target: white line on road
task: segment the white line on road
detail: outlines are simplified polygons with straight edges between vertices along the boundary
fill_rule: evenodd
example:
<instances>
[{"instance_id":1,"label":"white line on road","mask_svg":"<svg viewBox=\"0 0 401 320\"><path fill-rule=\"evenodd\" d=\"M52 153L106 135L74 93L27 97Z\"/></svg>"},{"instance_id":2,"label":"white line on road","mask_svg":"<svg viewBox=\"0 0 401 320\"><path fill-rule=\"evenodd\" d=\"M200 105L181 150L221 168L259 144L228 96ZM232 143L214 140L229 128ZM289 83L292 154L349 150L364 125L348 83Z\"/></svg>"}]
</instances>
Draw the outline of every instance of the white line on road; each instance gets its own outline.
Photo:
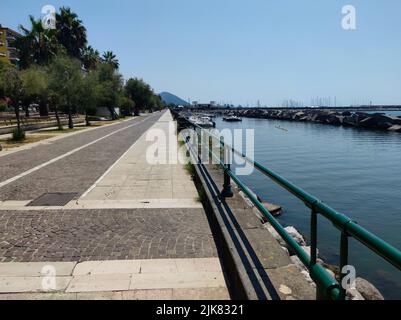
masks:
<instances>
[{"instance_id":1,"label":"white line on road","mask_svg":"<svg viewBox=\"0 0 401 320\"><path fill-rule=\"evenodd\" d=\"M50 160L42 164L28 170L20 174L2 182L0 182L0 188L1 188L19 179L28 175L49 165L56 162L77 152L96 143L113 135L129 128L140 124L149 119L150 118L145 118L145 119L123 128L121 128L106 135L89 143L77 148Z\"/></svg>"}]
</instances>

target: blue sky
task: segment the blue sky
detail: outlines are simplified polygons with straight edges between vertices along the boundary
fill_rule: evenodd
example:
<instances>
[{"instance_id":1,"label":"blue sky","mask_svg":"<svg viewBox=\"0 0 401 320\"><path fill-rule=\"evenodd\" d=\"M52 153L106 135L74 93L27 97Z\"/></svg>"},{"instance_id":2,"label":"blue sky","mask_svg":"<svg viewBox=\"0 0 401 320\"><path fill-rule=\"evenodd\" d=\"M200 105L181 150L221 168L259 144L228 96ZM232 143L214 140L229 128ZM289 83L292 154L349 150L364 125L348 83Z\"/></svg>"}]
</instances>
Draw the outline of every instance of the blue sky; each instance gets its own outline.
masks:
<instances>
[{"instance_id":1,"label":"blue sky","mask_svg":"<svg viewBox=\"0 0 401 320\"><path fill-rule=\"evenodd\" d=\"M208 101L212 100L253 105L260 99L261 104L278 105L285 99L294 99L309 104L312 97L336 96L339 104L352 104L369 102L387 104L401 104L401 0L325 0L240 0L120 0L108 1L80 0L49 1L23 0L0 0L0 24L14 28L20 24L27 25L27 17L30 13L40 18L42 5L68 6L80 16L88 30L89 43L100 51L113 50L119 58L124 77L140 77L149 82L156 92L169 91L187 100ZM357 30L346 31L341 28L342 7L348 4L355 5L357 16Z\"/></svg>"}]
</instances>

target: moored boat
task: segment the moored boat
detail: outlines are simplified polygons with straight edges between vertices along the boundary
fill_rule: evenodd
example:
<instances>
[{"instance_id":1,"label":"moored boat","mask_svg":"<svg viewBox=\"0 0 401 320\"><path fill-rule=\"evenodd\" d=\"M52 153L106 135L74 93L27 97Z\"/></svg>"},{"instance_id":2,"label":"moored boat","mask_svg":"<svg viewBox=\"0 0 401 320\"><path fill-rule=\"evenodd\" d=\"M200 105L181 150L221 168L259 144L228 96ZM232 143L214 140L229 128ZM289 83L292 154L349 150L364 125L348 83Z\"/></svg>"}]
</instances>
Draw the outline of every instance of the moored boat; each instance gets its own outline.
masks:
<instances>
[{"instance_id":1,"label":"moored boat","mask_svg":"<svg viewBox=\"0 0 401 320\"><path fill-rule=\"evenodd\" d=\"M241 122L242 120L243 119L234 115L229 116L223 117L223 121L230 122Z\"/></svg>"}]
</instances>

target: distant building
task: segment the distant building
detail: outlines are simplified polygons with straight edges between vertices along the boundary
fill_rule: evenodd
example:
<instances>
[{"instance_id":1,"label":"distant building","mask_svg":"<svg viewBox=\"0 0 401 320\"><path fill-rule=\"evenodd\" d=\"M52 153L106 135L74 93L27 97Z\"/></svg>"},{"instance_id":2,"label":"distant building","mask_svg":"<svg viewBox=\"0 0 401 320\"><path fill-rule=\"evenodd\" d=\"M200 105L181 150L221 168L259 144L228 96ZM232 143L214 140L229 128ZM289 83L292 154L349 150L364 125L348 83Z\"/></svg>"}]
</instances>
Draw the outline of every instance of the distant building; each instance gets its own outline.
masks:
<instances>
[{"instance_id":1,"label":"distant building","mask_svg":"<svg viewBox=\"0 0 401 320\"><path fill-rule=\"evenodd\" d=\"M193 103L192 101L192 108L209 109L217 107L217 103L214 101L209 102L211 103L199 103L198 101L194 101Z\"/></svg>"},{"instance_id":2,"label":"distant building","mask_svg":"<svg viewBox=\"0 0 401 320\"><path fill-rule=\"evenodd\" d=\"M21 34L11 29L4 27L3 28L0 24L0 61L13 64L18 66L19 61L17 48L14 47L13 43L17 38L21 37Z\"/></svg>"}]
</instances>

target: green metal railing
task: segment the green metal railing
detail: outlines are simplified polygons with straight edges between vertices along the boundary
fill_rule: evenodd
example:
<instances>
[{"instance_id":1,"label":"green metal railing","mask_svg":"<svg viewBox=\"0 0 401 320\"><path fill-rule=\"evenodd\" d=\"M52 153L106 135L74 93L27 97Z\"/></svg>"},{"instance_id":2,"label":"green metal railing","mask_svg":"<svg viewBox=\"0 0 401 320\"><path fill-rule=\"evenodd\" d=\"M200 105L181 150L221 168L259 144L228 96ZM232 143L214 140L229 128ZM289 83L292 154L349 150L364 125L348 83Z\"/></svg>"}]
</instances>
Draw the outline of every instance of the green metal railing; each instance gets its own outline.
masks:
<instances>
[{"instance_id":1,"label":"green metal railing","mask_svg":"<svg viewBox=\"0 0 401 320\"><path fill-rule=\"evenodd\" d=\"M231 188L231 178L236 184L243 191L256 207L266 218L283 239L289 247L298 257L307 268L311 277L316 284L317 290L317 299L334 300L345 300L346 290L340 286L344 275L342 271L344 266L348 266L348 241L350 236L387 261L401 271L401 251L397 249L362 227L348 217L338 212L324 203L314 196L293 184L289 181L238 151L231 146L225 143L223 139L195 124L190 123L200 137L201 132L205 133L213 139L217 139L223 151L218 156L207 146L209 152L218 162L224 171L224 182L223 189L221 193L221 197L231 197L233 194ZM302 201L307 207L311 209L311 222L310 220L311 232L310 238L311 244L311 255L307 254L303 249L256 197L254 193L236 176L232 170L228 160L231 152L239 156L252 165L267 177ZM324 267L317 263L317 222L318 214L327 219L341 232L340 249L340 279L338 281L328 273ZM197 148L197 155L199 161L199 148Z\"/></svg>"}]
</instances>

